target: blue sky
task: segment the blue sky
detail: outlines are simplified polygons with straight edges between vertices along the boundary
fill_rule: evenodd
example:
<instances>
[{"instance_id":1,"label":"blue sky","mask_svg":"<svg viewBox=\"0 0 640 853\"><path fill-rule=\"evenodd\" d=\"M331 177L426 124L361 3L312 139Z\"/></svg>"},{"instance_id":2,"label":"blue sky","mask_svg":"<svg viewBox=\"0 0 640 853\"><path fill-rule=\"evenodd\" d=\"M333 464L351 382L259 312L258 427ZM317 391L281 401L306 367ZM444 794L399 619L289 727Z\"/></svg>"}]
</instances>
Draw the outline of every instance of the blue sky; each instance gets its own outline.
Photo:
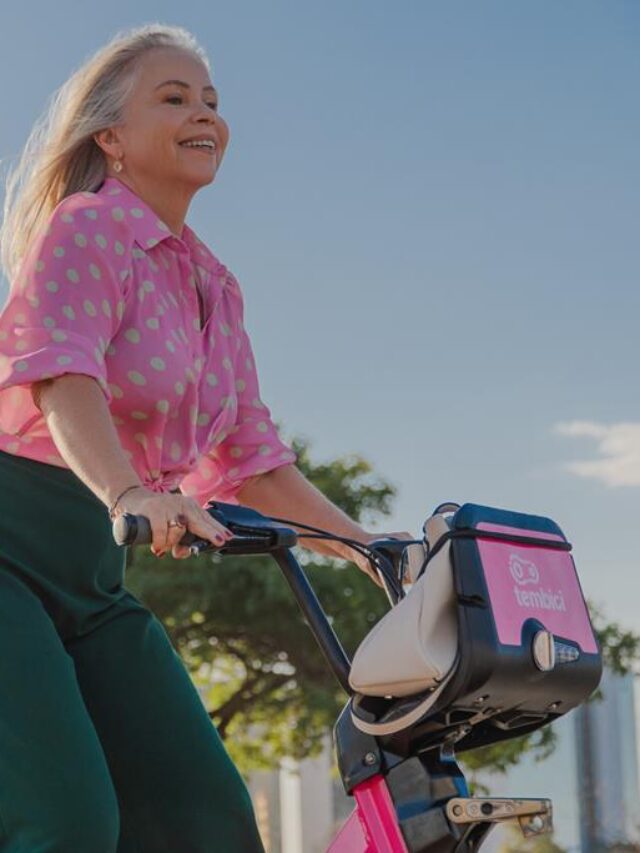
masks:
<instances>
[{"instance_id":1,"label":"blue sky","mask_svg":"<svg viewBox=\"0 0 640 853\"><path fill-rule=\"evenodd\" d=\"M303 434L312 441L317 459L360 452L400 491L389 528L418 530L425 516L442 500L472 501L552 516L573 542L584 590L612 616L639 632L640 401L637 394L638 316L639 133L640 7L636 2L470 2L260 2L138 1L92 5L62 0L54 5L40 1L5 10L0 38L0 159L15 157L54 88L116 31L155 20L189 27L208 51L231 139L219 177L194 200L189 222L241 280L265 398L287 435Z\"/></svg>"}]
</instances>

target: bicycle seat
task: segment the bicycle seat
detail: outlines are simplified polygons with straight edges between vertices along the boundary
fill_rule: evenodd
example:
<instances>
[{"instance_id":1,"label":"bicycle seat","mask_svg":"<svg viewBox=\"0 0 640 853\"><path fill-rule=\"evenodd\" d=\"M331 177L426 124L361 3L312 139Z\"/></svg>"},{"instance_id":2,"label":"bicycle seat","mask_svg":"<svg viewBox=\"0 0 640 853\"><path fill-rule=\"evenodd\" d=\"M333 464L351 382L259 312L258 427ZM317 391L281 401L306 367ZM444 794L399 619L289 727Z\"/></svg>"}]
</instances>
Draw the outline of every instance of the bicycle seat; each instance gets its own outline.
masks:
<instances>
[{"instance_id":1,"label":"bicycle seat","mask_svg":"<svg viewBox=\"0 0 640 853\"><path fill-rule=\"evenodd\" d=\"M381 619L359 647L353 659L350 681L355 693L350 703L355 726L368 734L391 737L426 746L455 742L461 751L531 732L576 707L592 693L601 678L602 662L568 542L559 527L552 519L467 503L447 517L437 513L425 522L425 560L409 593Z\"/></svg>"}]
</instances>

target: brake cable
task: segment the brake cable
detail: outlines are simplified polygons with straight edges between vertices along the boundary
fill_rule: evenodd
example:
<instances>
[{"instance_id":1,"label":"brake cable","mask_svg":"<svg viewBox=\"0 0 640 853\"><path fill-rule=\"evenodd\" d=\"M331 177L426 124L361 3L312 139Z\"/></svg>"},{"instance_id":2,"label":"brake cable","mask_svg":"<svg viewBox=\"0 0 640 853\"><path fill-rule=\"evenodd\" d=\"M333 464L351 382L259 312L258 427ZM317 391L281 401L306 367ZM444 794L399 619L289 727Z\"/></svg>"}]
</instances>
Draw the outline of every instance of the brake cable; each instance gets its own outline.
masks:
<instances>
[{"instance_id":1,"label":"brake cable","mask_svg":"<svg viewBox=\"0 0 640 853\"><path fill-rule=\"evenodd\" d=\"M380 573L393 590L399 600L404 595L401 586L392 573L389 573L388 569L381 557L376 551L361 543L347 537L343 537L320 528L289 519L285 519L277 517L266 516L270 521L314 532L300 534L299 538L316 539L340 542L347 545L367 558Z\"/></svg>"}]
</instances>

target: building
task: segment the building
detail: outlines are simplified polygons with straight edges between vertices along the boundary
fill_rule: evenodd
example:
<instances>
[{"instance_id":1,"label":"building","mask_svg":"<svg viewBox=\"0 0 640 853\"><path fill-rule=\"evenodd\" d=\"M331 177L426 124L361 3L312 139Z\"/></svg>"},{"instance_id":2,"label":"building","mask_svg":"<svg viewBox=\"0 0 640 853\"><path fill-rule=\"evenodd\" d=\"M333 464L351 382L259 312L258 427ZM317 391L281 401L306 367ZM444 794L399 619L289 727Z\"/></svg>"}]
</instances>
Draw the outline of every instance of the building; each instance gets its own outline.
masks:
<instances>
[{"instance_id":1,"label":"building","mask_svg":"<svg viewBox=\"0 0 640 853\"><path fill-rule=\"evenodd\" d=\"M327 736L321 755L298 762L286 758L278 771L254 773L249 781L249 787L266 853L324 853L334 833L353 807L334 771L331 739Z\"/></svg>"},{"instance_id":2,"label":"building","mask_svg":"<svg viewBox=\"0 0 640 853\"><path fill-rule=\"evenodd\" d=\"M617 842L634 842L640 840L640 801L638 783L638 748L635 722L634 679L631 675L620 677L606 671L601 684L603 698L580 707L575 713L575 731L580 809L581 849L584 853L598 853L602 848Z\"/></svg>"}]
</instances>

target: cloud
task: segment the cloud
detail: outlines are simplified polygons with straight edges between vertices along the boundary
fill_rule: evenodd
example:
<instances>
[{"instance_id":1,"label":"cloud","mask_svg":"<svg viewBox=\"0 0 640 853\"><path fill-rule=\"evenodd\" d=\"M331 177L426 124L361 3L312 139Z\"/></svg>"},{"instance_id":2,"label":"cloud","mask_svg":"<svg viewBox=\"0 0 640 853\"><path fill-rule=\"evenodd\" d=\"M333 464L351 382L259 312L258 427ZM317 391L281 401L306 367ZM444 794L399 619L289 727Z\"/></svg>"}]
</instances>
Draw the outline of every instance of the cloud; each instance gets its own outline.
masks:
<instances>
[{"instance_id":1,"label":"cloud","mask_svg":"<svg viewBox=\"0 0 640 853\"><path fill-rule=\"evenodd\" d=\"M577 438L589 438L597 440L597 450L601 458L571 462L566 465L566 469L577 476L595 479L611 487L632 486L640 486L640 422L623 422L609 425L586 421L572 421L555 424L554 431L562 435Z\"/></svg>"}]
</instances>

